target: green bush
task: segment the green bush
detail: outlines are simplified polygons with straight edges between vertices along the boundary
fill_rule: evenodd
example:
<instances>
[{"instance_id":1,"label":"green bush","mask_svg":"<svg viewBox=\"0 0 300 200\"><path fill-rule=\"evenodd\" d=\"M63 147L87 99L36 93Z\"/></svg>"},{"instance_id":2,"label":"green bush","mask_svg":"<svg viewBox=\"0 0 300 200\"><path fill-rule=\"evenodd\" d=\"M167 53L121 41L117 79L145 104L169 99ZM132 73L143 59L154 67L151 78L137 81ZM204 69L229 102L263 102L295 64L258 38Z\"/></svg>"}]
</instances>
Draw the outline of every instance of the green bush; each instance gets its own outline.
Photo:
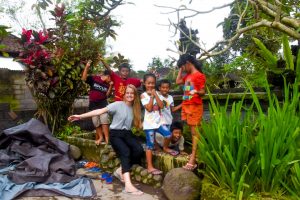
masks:
<instances>
[{"instance_id":1,"label":"green bush","mask_svg":"<svg viewBox=\"0 0 300 200\"><path fill-rule=\"evenodd\" d=\"M81 131L80 127L75 125L69 124L68 124L64 126L58 131L57 138L62 139L63 139L68 136L74 135L75 134L79 134Z\"/></svg>"},{"instance_id":2,"label":"green bush","mask_svg":"<svg viewBox=\"0 0 300 200\"><path fill-rule=\"evenodd\" d=\"M300 131L299 126L300 122L299 109L300 108L298 87L294 83L294 90L291 92L286 85L283 103L279 101L276 96L272 94L267 86L269 105L265 114L262 108L257 97L249 83L245 82L252 93L253 103L250 107L244 107L244 99L238 102L234 102L230 111L228 111L228 103L224 106L217 105L210 94L210 103L211 121L202 123L203 131L202 138L199 142L198 157L207 164L206 174L214 184L223 188L227 188L239 199L247 197L254 193L264 193L279 196L287 192L295 196L299 193L299 172L297 156L297 144L296 140Z\"/></svg>"}]
</instances>

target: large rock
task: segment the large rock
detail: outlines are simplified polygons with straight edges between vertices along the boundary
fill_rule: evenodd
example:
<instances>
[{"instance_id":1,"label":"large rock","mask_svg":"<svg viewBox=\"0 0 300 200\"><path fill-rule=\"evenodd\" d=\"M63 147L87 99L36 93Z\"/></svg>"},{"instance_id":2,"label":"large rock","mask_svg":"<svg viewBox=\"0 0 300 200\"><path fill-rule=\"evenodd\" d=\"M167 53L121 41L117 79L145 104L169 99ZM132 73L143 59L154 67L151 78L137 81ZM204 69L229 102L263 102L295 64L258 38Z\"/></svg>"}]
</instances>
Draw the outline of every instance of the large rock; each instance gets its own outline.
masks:
<instances>
[{"instance_id":1,"label":"large rock","mask_svg":"<svg viewBox=\"0 0 300 200\"><path fill-rule=\"evenodd\" d=\"M81 151L77 146L71 145L70 146L70 152L71 156L75 159L73 160L78 160L81 156L82 155Z\"/></svg>"},{"instance_id":2,"label":"large rock","mask_svg":"<svg viewBox=\"0 0 300 200\"><path fill-rule=\"evenodd\" d=\"M163 190L166 196L169 200L191 200L198 199L200 198L201 188L201 181L193 172L186 170L182 168L173 168L175 169L170 170L166 175L163 182Z\"/></svg>"}]
</instances>

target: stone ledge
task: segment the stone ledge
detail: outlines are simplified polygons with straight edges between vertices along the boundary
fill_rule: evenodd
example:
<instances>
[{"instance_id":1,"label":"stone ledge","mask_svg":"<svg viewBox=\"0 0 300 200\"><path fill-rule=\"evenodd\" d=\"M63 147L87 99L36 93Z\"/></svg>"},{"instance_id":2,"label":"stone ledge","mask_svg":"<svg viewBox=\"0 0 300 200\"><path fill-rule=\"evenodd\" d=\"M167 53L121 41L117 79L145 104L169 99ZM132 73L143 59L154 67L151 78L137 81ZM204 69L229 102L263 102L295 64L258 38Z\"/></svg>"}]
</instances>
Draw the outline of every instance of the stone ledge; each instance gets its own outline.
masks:
<instances>
[{"instance_id":1,"label":"stone ledge","mask_svg":"<svg viewBox=\"0 0 300 200\"><path fill-rule=\"evenodd\" d=\"M120 162L115 153L110 145L106 145L102 144L100 145L96 145L93 138L95 133L82 133L75 136L77 137L71 136L65 137L64 140L70 144L77 146L81 150L83 158L91 161L99 163L101 168L111 173L115 170L120 166ZM153 152L153 163L155 167L161 170L166 174L169 170L174 168L181 167L187 162L188 158L187 156L179 156L175 157L165 153L161 152ZM162 185L163 175L153 175L148 173L146 169L140 166L134 166L131 173L134 180L156 187L160 187ZM145 166L145 159L142 160L143 166Z\"/></svg>"}]
</instances>

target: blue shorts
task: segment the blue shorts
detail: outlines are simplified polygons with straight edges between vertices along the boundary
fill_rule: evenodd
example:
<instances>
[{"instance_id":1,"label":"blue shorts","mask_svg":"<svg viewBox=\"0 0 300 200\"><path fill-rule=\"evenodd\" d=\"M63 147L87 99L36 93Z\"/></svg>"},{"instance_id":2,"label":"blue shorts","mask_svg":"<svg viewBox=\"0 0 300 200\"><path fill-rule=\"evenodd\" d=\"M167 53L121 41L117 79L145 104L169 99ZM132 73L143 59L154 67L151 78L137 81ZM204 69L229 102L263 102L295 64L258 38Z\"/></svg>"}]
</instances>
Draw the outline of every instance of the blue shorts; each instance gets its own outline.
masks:
<instances>
[{"instance_id":1,"label":"blue shorts","mask_svg":"<svg viewBox=\"0 0 300 200\"><path fill-rule=\"evenodd\" d=\"M152 150L154 149L155 133L155 132L159 132L164 138L169 138L171 137L171 133L169 129L166 125L162 125L157 129L150 129L144 130L146 135L146 145L147 149Z\"/></svg>"}]
</instances>

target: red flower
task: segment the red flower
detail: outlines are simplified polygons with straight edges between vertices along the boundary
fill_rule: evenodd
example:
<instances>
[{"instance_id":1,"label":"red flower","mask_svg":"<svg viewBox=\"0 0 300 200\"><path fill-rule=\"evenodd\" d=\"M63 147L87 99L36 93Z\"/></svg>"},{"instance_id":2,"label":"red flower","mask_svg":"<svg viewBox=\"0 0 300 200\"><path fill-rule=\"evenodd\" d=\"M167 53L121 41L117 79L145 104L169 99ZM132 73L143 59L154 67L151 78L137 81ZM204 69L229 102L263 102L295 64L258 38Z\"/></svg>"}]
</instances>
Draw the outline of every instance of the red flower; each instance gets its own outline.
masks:
<instances>
[{"instance_id":1,"label":"red flower","mask_svg":"<svg viewBox=\"0 0 300 200\"><path fill-rule=\"evenodd\" d=\"M28 65L32 65L33 63L33 59L32 61L33 56L31 55L28 57L20 60L22 61L22 62Z\"/></svg>"},{"instance_id":2,"label":"red flower","mask_svg":"<svg viewBox=\"0 0 300 200\"><path fill-rule=\"evenodd\" d=\"M26 42L29 42L32 34L32 30L27 30L23 28L22 29L22 35L24 35L26 39Z\"/></svg>"},{"instance_id":3,"label":"red flower","mask_svg":"<svg viewBox=\"0 0 300 200\"><path fill-rule=\"evenodd\" d=\"M43 44L48 38L48 34L44 34L43 36L43 31L39 31L38 35L39 37L39 41L36 43L41 44Z\"/></svg>"}]
</instances>

